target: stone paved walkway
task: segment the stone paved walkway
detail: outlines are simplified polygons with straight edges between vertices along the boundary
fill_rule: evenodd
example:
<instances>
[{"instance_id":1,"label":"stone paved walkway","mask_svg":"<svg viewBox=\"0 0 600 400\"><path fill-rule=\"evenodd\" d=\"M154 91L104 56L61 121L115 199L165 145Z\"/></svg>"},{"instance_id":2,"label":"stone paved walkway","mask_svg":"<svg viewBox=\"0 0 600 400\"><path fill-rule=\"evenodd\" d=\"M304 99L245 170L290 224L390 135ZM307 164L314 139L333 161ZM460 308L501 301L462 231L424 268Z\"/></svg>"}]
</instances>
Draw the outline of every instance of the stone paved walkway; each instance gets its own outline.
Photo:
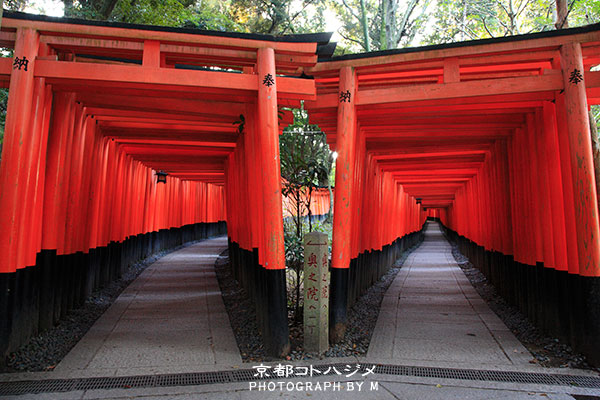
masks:
<instances>
[{"instance_id":1,"label":"stone paved walkway","mask_svg":"<svg viewBox=\"0 0 600 400\"><path fill-rule=\"evenodd\" d=\"M474 367L482 368L525 369L540 368L529 363L532 357L500 319L491 311L484 300L479 296L453 258L450 245L443 235L438 224L430 222L425 233L425 242L409 256L385 295L367 356L370 361L395 364L469 368Z\"/></svg>"},{"instance_id":2,"label":"stone paved walkway","mask_svg":"<svg viewBox=\"0 0 600 400\"><path fill-rule=\"evenodd\" d=\"M172 373L231 370L250 367L242 364L221 296L213 267L216 256L227 246L226 237L201 242L170 254L149 267L131 284L54 371L0 375L0 382L77 377L133 376ZM426 232L426 241L409 258L386 293L367 357L319 360L313 363L345 362L353 365L365 361L400 365L473 368L577 374L595 376L592 372L567 369L546 369L528 363L531 356L477 294L453 259L450 247L441 234L437 224L430 224ZM445 378L384 375L318 376L308 379L291 379L292 383L341 383L338 390L321 391L298 388L268 391L249 390L252 382L147 388L96 389L21 395L7 398L76 400L105 399L297 399L522 399L543 398L557 400L574 400L573 394L600 396L600 390L573 387L506 382L461 380ZM307 362L287 362L283 364L308 365ZM276 366L278 361L265 364Z\"/></svg>"},{"instance_id":3,"label":"stone paved walkway","mask_svg":"<svg viewBox=\"0 0 600 400\"><path fill-rule=\"evenodd\" d=\"M94 376L129 375L227 369L242 362L224 305L214 270L215 259L227 246L226 236L200 242L169 254L148 267L117 299L83 338L57 366L55 371L61 375Z\"/></svg>"}]
</instances>

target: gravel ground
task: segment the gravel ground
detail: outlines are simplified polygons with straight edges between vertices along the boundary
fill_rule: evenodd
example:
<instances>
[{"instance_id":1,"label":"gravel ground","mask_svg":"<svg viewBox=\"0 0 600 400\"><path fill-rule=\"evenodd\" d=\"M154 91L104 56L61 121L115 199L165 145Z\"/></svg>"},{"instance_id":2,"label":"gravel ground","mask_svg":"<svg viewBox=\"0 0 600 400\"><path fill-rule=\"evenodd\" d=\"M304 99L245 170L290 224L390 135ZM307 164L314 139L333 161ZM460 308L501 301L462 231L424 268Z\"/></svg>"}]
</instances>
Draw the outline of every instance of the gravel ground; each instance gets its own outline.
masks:
<instances>
[{"instance_id":1,"label":"gravel ground","mask_svg":"<svg viewBox=\"0 0 600 400\"><path fill-rule=\"evenodd\" d=\"M247 293L234 278L229 267L229 263L228 250L224 250L215 261L215 270L223 299L243 362L261 361L266 359L264 349L262 343L262 337L259 332L256 320L256 311L254 303L252 302Z\"/></svg>"},{"instance_id":2,"label":"gravel ground","mask_svg":"<svg viewBox=\"0 0 600 400\"><path fill-rule=\"evenodd\" d=\"M521 312L510 305L497 293L493 285L488 282L486 278L459 250L457 244L451 242L453 255L456 261L478 293L485 300L489 306L507 326L524 346L532 353L533 357L530 363L537 363L546 367L573 368L593 370L599 371L590 366L583 355L574 353L569 345L562 343L558 339L546 336L539 331Z\"/></svg>"},{"instance_id":3,"label":"gravel ground","mask_svg":"<svg viewBox=\"0 0 600 400\"><path fill-rule=\"evenodd\" d=\"M289 310L287 320L291 321L290 330L291 353L286 359L291 360L302 360L319 359L325 357L341 357L361 355L366 354L378 316L380 307L384 294L410 253L419 246L417 245L407 251L399 258L385 275L364 294L357 301L348 312L348 321L347 330L343 341L333 346L321 356L314 353L305 352L303 348L303 327L301 323L294 322L293 310ZM270 361L275 360L266 356L262 344L262 340L257 327L255 306L248 296L246 292L233 277L229 268L227 250L218 257L215 266L216 272L223 298L238 345L243 362Z\"/></svg>"},{"instance_id":4,"label":"gravel ground","mask_svg":"<svg viewBox=\"0 0 600 400\"><path fill-rule=\"evenodd\" d=\"M158 253L133 265L125 272L121 278L94 292L85 302L82 307L72 310L54 327L33 338L17 350L6 357L6 367L0 367L0 372L27 372L52 370L88 331L95 322L108 308L120 294L145 268L153 263L158 259L171 252L192 244L190 243L176 248Z\"/></svg>"}]
</instances>

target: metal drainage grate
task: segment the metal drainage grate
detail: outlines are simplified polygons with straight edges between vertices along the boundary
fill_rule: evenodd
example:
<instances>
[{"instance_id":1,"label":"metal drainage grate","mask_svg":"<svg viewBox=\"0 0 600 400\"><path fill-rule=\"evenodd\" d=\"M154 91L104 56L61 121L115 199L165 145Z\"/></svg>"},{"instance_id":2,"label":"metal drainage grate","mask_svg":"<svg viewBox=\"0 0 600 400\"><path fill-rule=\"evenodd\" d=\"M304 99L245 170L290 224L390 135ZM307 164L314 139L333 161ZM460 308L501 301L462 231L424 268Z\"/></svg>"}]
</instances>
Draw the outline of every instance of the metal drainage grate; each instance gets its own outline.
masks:
<instances>
[{"instance_id":1,"label":"metal drainage grate","mask_svg":"<svg viewBox=\"0 0 600 400\"><path fill-rule=\"evenodd\" d=\"M230 383L277 379L290 379L298 377L307 378L306 375L293 375L286 378L278 377L255 376L257 371L253 369L242 370L139 376L117 377L103 377L68 379L57 379L30 381L0 382L0 396L53 392L65 392L77 390L120 389L183 386ZM528 372L496 371L391 365L364 363L356 372L358 377L371 370L376 374L432 378L538 384L549 385L559 385L586 388L600 388L600 377ZM356 370L356 364L322 364L313 366L322 373L313 376L326 375L345 375Z\"/></svg>"},{"instance_id":2,"label":"metal drainage grate","mask_svg":"<svg viewBox=\"0 0 600 400\"><path fill-rule=\"evenodd\" d=\"M600 388L600 378L587 376L565 375L556 375L555 377L559 380L560 384L570 386L589 388Z\"/></svg>"}]
</instances>

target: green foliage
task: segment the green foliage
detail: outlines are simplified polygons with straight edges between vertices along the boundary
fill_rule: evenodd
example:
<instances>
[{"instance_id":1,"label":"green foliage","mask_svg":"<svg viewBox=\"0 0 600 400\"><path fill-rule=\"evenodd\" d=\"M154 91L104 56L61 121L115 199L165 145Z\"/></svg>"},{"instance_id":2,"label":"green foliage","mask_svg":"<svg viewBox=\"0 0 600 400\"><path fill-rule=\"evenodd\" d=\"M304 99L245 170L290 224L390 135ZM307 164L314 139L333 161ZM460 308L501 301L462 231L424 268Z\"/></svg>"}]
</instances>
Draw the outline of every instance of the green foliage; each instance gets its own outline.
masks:
<instances>
[{"instance_id":1,"label":"green foliage","mask_svg":"<svg viewBox=\"0 0 600 400\"><path fill-rule=\"evenodd\" d=\"M348 52L389 49L410 46L414 39L424 28L428 17L427 12L431 0L411 0L404 2L397 0L344 0L340 1L334 0L329 0L328 4L336 13L343 24L338 33L345 39L346 43L339 46L335 53L340 54ZM366 17L366 21L370 46L368 46L363 31L362 17Z\"/></svg>"},{"instance_id":2,"label":"green foliage","mask_svg":"<svg viewBox=\"0 0 600 400\"><path fill-rule=\"evenodd\" d=\"M600 23L600 2L596 0L577 0L572 3L574 4L569 3L571 11L569 12L568 19L569 26L573 27L591 24Z\"/></svg>"},{"instance_id":3,"label":"green foliage","mask_svg":"<svg viewBox=\"0 0 600 400\"><path fill-rule=\"evenodd\" d=\"M555 29L556 7L554 0L462 0L458 1L448 0L438 0L436 8L432 16L435 20L433 31L426 39L427 44L435 44L467 40L506 36L551 30ZM570 0L569 5L569 26L576 26L600 22L600 3L596 0Z\"/></svg>"},{"instance_id":4,"label":"green foliage","mask_svg":"<svg viewBox=\"0 0 600 400\"><path fill-rule=\"evenodd\" d=\"M245 124L245 119L244 115L240 114L238 118L239 119L232 123L238 126L237 131L240 135L241 134L244 132Z\"/></svg>"},{"instance_id":5,"label":"green foliage","mask_svg":"<svg viewBox=\"0 0 600 400\"><path fill-rule=\"evenodd\" d=\"M285 249L286 265L295 270L300 269L301 271L304 258L304 249L302 239L296 233L295 223L288 219L284 219L284 237Z\"/></svg>"},{"instance_id":6,"label":"green foliage","mask_svg":"<svg viewBox=\"0 0 600 400\"><path fill-rule=\"evenodd\" d=\"M261 0L203 0L199 1L191 0L64 0L66 16L88 19L106 20L142 24L183 27L222 31L232 31L279 34L321 31L325 25L323 13L325 9L324 0L305 0L292 2L280 0L265 1Z\"/></svg>"},{"instance_id":7,"label":"green foliage","mask_svg":"<svg viewBox=\"0 0 600 400\"><path fill-rule=\"evenodd\" d=\"M165 26L188 27L194 28L226 31L238 31L244 29L230 18L226 6L228 2L222 2L214 0L206 0L199 2L192 0L81 0L74 2L70 0L64 0L65 6L65 15L72 17L87 19L106 20L131 23Z\"/></svg>"},{"instance_id":8,"label":"green foliage","mask_svg":"<svg viewBox=\"0 0 600 400\"><path fill-rule=\"evenodd\" d=\"M326 142L326 136L317 126L308 123L308 113L302 109L294 109L294 123L284 129L283 133L280 137L281 174L284 181L284 194L290 194L294 191L303 188L313 189L318 186L326 185L331 167L331 153Z\"/></svg>"},{"instance_id":9,"label":"green foliage","mask_svg":"<svg viewBox=\"0 0 600 400\"><path fill-rule=\"evenodd\" d=\"M600 136L600 105L592 105L591 108L591 113L596 123L597 129L598 130Z\"/></svg>"},{"instance_id":10,"label":"green foliage","mask_svg":"<svg viewBox=\"0 0 600 400\"><path fill-rule=\"evenodd\" d=\"M288 211L293 215L296 222L297 237L302 238L301 223L301 217L305 210L310 217L310 202L313 190L317 187L328 185L328 181L332 163L331 153L327 144L325 134L315 125L309 124L307 112L303 109L293 109L294 117L294 123L286 128L280 138L280 157L282 182L282 193L290 199L293 209Z\"/></svg>"},{"instance_id":11,"label":"green foliage","mask_svg":"<svg viewBox=\"0 0 600 400\"><path fill-rule=\"evenodd\" d=\"M324 12L325 8L323 0L300 0L296 1L278 0L264 1L266 0L230 0L230 5L229 7L232 18L245 28L246 31L258 33L281 34L314 32L323 30L325 23Z\"/></svg>"},{"instance_id":12,"label":"green foliage","mask_svg":"<svg viewBox=\"0 0 600 400\"><path fill-rule=\"evenodd\" d=\"M293 288L289 291L295 294L295 299L290 297L290 302L294 309L294 316L297 321L301 321L301 280L304 258L303 238L305 233L313 230L313 223L310 217L310 203L312 191L318 186L328 183L332 160L330 151L325 139L325 134L315 125L309 124L307 112L303 108L290 110L294 113L294 123L285 128L280 138L280 155L282 183L282 193L289 199L292 209L287 211L293 216L284 220L284 235L286 264L294 274L290 283ZM308 211L308 217L303 217L304 211Z\"/></svg>"},{"instance_id":13,"label":"green foliage","mask_svg":"<svg viewBox=\"0 0 600 400\"><path fill-rule=\"evenodd\" d=\"M23 11L26 6L30 3L30 0L5 0L3 3L3 8L8 10L15 11Z\"/></svg>"},{"instance_id":14,"label":"green foliage","mask_svg":"<svg viewBox=\"0 0 600 400\"><path fill-rule=\"evenodd\" d=\"M445 0L439 0L433 16L436 20L434 31L427 39L430 44L485 38L506 36L553 29L555 4L545 0L484 0L480 1L468 0L457 1Z\"/></svg>"}]
</instances>

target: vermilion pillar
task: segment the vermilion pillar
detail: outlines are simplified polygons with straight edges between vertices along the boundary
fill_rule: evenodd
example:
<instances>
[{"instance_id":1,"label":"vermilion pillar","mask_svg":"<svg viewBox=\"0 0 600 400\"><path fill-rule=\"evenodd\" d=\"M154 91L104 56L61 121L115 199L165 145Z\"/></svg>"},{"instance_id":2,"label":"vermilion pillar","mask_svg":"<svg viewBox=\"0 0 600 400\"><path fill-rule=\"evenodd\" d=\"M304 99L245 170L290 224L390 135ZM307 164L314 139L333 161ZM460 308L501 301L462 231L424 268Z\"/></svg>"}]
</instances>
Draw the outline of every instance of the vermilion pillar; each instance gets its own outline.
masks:
<instances>
[{"instance_id":1,"label":"vermilion pillar","mask_svg":"<svg viewBox=\"0 0 600 400\"><path fill-rule=\"evenodd\" d=\"M38 246L25 246L23 256L19 258L18 249L25 243L30 243L33 239L26 234L31 230L21 229L20 225L22 214L32 212L24 209L23 204L31 204L36 192L35 188L36 180L31 178L37 174L37 159L33 153L41 144L42 131L33 129L31 123L34 94L34 63L38 53L39 37L35 30L21 28L16 30L15 49L11 76L2 155L0 166L0 253L2 257L0 263L0 354L5 355L8 349L16 348L21 336L27 337L38 328L35 314L37 307L36 294L21 289L29 284L32 270L24 268L35 264L31 257L25 257ZM36 95L40 96L43 88L39 88ZM30 219L29 225L39 222ZM29 310L33 316L29 319Z\"/></svg>"},{"instance_id":2,"label":"vermilion pillar","mask_svg":"<svg viewBox=\"0 0 600 400\"><path fill-rule=\"evenodd\" d=\"M258 133L261 137L258 151L263 155L262 170L263 193L264 257L264 263L267 292L268 322L263 332L266 347L269 353L276 356L285 356L290 350L287 314L287 309L282 209L280 173L279 138L277 98L277 85L274 50L270 48L260 48L257 55L258 89Z\"/></svg>"},{"instance_id":3,"label":"vermilion pillar","mask_svg":"<svg viewBox=\"0 0 600 400\"><path fill-rule=\"evenodd\" d=\"M579 262L579 275L586 276L600 276L600 237L597 196L593 163L587 100L585 86L581 47L579 43L567 43L561 47L560 52L565 91L565 101L569 140L571 151L571 163L572 173Z\"/></svg>"},{"instance_id":4,"label":"vermilion pillar","mask_svg":"<svg viewBox=\"0 0 600 400\"><path fill-rule=\"evenodd\" d=\"M0 252L3 260L0 264L0 272L12 272L26 265L17 265L17 251L19 241L30 239L21 236L24 230L19 229L20 214L25 211L21 205L26 202L25 195L34 196L35 190L27 190L27 184L34 184L36 180L28 179L27 173L35 173L25 162L33 162L32 157L28 157L31 147L39 141L39 137L34 137L35 134L41 135L41 130L32 130L30 122L34 88L34 69L39 43L39 37L36 31L28 28L19 28L16 33L15 47L9 94L2 155L2 161L0 168L0 222L3 232L0 236Z\"/></svg>"},{"instance_id":5,"label":"vermilion pillar","mask_svg":"<svg viewBox=\"0 0 600 400\"><path fill-rule=\"evenodd\" d=\"M580 43L567 43L561 46L560 52L564 86L566 118L569 141L575 217L575 226L577 234L577 246L579 265L578 275L570 278L570 301L577 306L571 312L571 327L573 347L587 355L591 364L599 364L598 339L600 335L600 299L598 295L600 291L600 234L596 184L595 180L587 102L581 48Z\"/></svg>"},{"instance_id":6,"label":"vermilion pillar","mask_svg":"<svg viewBox=\"0 0 600 400\"><path fill-rule=\"evenodd\" d=\"M350 67L344 67L340 70L339 85L339 98L337 120L336 150L338 154L336 165L336 187L334 207L331 283L330 340L335 343L343 339L346 329L347 315L347 300L349 269L351 254L352 223L353 211L352 196L354 177L356 133L356 112L354 104L356 91L356 78L354 69Z\"/></svg>"}]
</instances>

